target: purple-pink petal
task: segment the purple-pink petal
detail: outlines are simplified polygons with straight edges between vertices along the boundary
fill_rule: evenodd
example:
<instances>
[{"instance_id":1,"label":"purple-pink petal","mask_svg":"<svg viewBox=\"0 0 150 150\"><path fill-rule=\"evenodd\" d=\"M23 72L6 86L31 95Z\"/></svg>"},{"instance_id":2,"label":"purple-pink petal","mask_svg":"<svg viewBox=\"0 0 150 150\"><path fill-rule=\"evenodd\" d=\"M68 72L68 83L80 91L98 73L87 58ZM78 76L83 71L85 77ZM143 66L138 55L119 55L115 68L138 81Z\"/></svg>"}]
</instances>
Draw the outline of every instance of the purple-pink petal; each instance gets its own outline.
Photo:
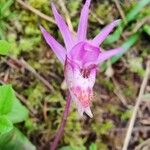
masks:
<instances>
[{"instance_id":1,"label":"purple-pink petal","mask_svg":"<svg viewBox=\"0 0 150 150\"><path fill-rule=\"evenodd\" d=\"M41 25L40 27L41 31L44 37L44 38L48 44L54 52L58 58L61 62L63 64L64 64L66 57L66 52L65 48L54 39Z\"/></svg>"},{"instance_id":2,"label":"purple-pink petal","mask_svg":"<svg viewBox=\"0 0 150 150\"><path fill-rule=\"evenodd\" d=\"M124 49L121 47L113 49L112 49L105 52L100 53L99 58L98 56L97 64L100 63L101 63L106 60L113 56L118 54L122 52Z\"/></svg>"},{"instance_id":3,"label":"purple-pink petal","mask_svg":"<svg viewBox=\"0 0 150 150\"><path fill-rule=\"evenodd\" d=\"M73 49L69 52L68 57L75 62L81 67L88 66L85 64L89 64L90 63L91 65L93 61L94 63L96 59L97 61L100 52L99 48L89 44L90 43L81 42L79 43L73 47Z\"/></svg>"},{"instance_id":4,"label":"purple-pink petal","mask_svg":"<svg viewBox=\"0 0 150 150\"><path fill-rule=\"evenodd\" d=\"M88 20L89 8L91 0L86 0L86 1L83 7L81 12L80 19L78 27L77 36L78 41L82 41L86 39L87 30Z\"/></svg>"},{"instance_id":5,"label":"purple-pink petal","mask_svg":"<svg viewBox=\"0 0 150 150\"><path fill-rule=\"evenodd\" d=\"M114 21L108 25L103 29L102 30L92 41L93 44L97 46L99 46L106 38L110 33L111 31L112 33L113 28L117 26L119 24L120 20L119 18L118 20Z\"/></svg>"},{"instance_id":6,"label":"purple-pink petal","mask_svg":"<svg viewBox=\"0 0 150 150\"><path fill-rule=\"evenodd\" d=\"M57 24L59 29L60 29L60 31L63 37L66 48L68 51L73 47L73 39L72 34L69 30L69 29L61 15L59 14L54 4L52 2L52 10Z\"/></svg>"}]
</instances>

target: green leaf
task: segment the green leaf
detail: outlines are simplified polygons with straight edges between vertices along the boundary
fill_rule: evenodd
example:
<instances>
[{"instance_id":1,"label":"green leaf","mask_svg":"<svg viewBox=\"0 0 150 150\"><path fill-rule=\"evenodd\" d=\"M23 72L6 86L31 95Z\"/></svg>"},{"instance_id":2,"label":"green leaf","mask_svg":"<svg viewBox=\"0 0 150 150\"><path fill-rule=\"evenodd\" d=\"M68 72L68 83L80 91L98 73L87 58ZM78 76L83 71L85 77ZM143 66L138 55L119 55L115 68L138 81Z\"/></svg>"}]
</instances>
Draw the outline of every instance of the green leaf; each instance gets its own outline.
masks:
<instances>
[{"instance_id":1,"label":"green leaf","mask_svg":"<svg viewBox=\"0 0 150 150\"><path fill-rule=\"evenodd\" d=\"M97 150L97 147L95 143L92 143L89 148L89 150Z\"/></svg>"},{"instance_id":2,"label":"green leaf","mask_svg":"<svg viewBox=\"0 0 150 150\"><path fill-rule=\"evenodd\" d=\"M146 32L150 37L150 25L147 24L143 26L143 31Z\"/></svg>"},{"instance_id":3,"label":"green leaf","mask_svg":"<svg viewBox=\"0 0 150 150\"><path fill-rule=\"evenodd\" d=\"M150 3L150 0L144 0L137 2L135 6L130 10L132 11L129 11L129 12L126 16L127 21L129 22L135 19L136 19L136 15L138 15L138 14L146 5Z\"/></svg>"},{"instance_id":4,"label":"green leaf","mask_svg":"<svg viewBox=\"0 0 150 150\"><path fill-rule=\"evenodd\" d=\"M15 128L10 132L0 136L0 149L3 150L28 150L26 149L31 150L36 150L35 146L28 140L26 136L21 133L17 128Z\"/></svg>"},{"instance_id":5,"label":"green leaf","mask_svg":"<svg viewBox=\"0 0 150 150\"><path fill-rule=\"evenodd\" d=\"M28 111L25 106L23 106L17 98L16 98L14 90L13 90L11 85L2 85L4 86L0 86L0 115L1 115L5 114L8 118L8 119L14 123L18 123L24 121L28 116Z\"/></svg>"},{"instance_id":6,"label":"green leaf","mask_svg":"<svg viewBox=\"0 0 150 150\"><path fill-rule=\"evenodd\" d=\"M129 50L132 45L133 47L133 43L134 45L137 40L138 40L140 33L137 33L133 35L128 38L121 47L123 47L124 51L120 54L113 57L112 56L111 62L114 63L119 60L122 56L124 54Z\"/></svg>"},{"instance_id":7,"label":"green leaf","mask_svg":"<svg viewBox=\"0 0 150 150\"><path fill-rule=\"evenodd\" d=\"M0 40L0 54L3 55L7 55L11 46L9 42L8 44L8 42L4 40Z\"/></svg>"},{"instance_id":8,"label":"green leaf","mask_svg":"<svg viewBox=\"0 0 150 150\"><path fill-rule=\"evenodd\" d=\"M134 9L133 7L126 16L127 24L125 24L122 20L121 22L115 31L112 35L108 36L104 43L106 44L110 44L115 42L119 39L121 35L123 30L128 23L135 19L136 19L136 17L139 13L146 5L150 3L150 0L142 0L138 2L134 7Z\"/></svg>"},{"instance_id":9,"label":"green leaf","mask_svg":"<svg viewBox=\"0 0 150 150\"><path fill-rule=\"evenodd\" d=\"M7 115L7 117L14 123L18 123L24 121L26 118L27 120L28 115L28 111L26 107L22 105L18 99L16 98L15 97L14 102L11 110Z\"/></svg>"},{"instance_id":10,"label":"green leaf","mask_svg":"<svg viewBox=\"0 0 150 150\"><path fill-rule=\"evenodd\" d=\"M9 7L13 4L13 0L7 0L3 5L1 8L1 14L5 13L6 10L10 8Z\"/></svg>"},{"instance_id":11,"label":"green leaf","mask_svg":"<svg viewBox=\"0 0 150 150\"><path fill-rule=\"evenodd\" d=\"M15 95L13 90L11 86L12 85L2 85L4 86L0 86L0 115L3 115L9 113L11 111L13 103L14 98L15 100Z\"/></svg>"},{"instance_id":12,"label":"green leaf","mask_svg":"<svg viewBox=\"0 0 150 150\"><path fill-rule=\"evenodd\" d=\"M5 116L0 116L0 135L1 135L10 131L13 129L13 125L9 119Z\"/></svg>"}]
</instances>

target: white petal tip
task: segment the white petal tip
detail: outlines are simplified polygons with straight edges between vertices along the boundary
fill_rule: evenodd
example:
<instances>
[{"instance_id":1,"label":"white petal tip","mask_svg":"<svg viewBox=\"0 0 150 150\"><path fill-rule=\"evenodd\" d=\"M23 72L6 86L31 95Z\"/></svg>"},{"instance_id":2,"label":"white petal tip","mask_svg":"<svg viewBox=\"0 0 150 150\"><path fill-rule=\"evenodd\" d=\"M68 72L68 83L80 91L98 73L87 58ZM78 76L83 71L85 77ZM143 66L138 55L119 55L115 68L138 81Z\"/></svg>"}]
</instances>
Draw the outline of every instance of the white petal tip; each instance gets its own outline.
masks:
<instances>
[{"instance_id":1,"label":"white petal tip","mask_svg":"<svg viewBox=\"0 0 150 150\"><path fill-rule=\"evenodd\" d=\"M82 108L78 108L78 112L81 118L83 117L83 112L84 112Z\"/></svg>"},{"instance_id":2,"label":"white petal tip","mask_svg":"<svg viewBox=\"0 0 150 150\"><path fill-rule=\"evenodd\" d=\"M55 8L55 6L53 2L51 2L51 7L54 8Z\"/></svg>"},{"instance_id":3,"label":"white petal tip","mask_svg":"<svg viewBox=\"0 0 150 150\"><path fill-rule=\"evenodd\" d=\"M39 27L42 33L43 32L45 31L44 27L41 26L43 25L39 25Z\"/></svg>"},{"instance_id":4,"label":"white petal tip","mask_svg":"<svg viewBox=\"0 0 150 150\"><path fill-rule=\"evenodd\" d=\"M58 13L56 7L54 3L52 1L51 6L53 13Z\"/></svg>"},{"instance_id":5,"label":"white petal tip","mask_svg":"<svg viewBox=\"0 0 150 150\"><path fill-rule=\"evenodd\" d=\"M117 24L119 24L121 20L122 19L118 19L114 22Z\"/></svg>"},{"instance_id":6,"label":"white petal tip","mask_svg":"<svg viewBox=\"0 0 150 150\"><path fill-rule=\"evenodd\" d=\"M93 115L90 108L88 107L84 109L85 113L91 118L93 117Z\"/></svg>"},{"instance_id":7,"label":"white petal tip","mask_svg":"<svg viewBox=\"0 0 150 150\"><path fill-rule=\"evenodd\" d=\"M78 111L80 118L83 118L83 112L80 112Z\"/></svg>"}]
</instances>

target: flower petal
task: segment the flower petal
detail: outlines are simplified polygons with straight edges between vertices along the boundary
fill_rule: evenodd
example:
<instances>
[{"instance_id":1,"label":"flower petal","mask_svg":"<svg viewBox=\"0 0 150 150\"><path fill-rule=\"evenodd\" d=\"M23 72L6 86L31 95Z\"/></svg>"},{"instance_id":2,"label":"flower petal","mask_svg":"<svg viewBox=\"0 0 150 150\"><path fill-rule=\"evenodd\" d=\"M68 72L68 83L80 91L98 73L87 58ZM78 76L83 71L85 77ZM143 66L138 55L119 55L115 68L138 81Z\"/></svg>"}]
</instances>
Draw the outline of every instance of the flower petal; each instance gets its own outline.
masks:
<instances>
[{"instance_id":1,"label":"flower petal","mask_svg":"<svg viewBox=\"0 0 150 150\"><path fill-rule=\"evenodd\" d=\"M92 41L93 44L97 46L98 46L103 42L113 29L113 28L119 24L120 20L119 18L118 20L117 20L113 22L108 25L103 29L102 30Z\"/></svg>"},{"instance_id":2,"label":"flower petal","mask_svg":"<svg viewBox=\"0 0 150 150\"><path fill-rule=\"evenodd\" d=\"M40 29L45 39L48 44L52 49L58 58L61 62L63 64L64 64L66 57L66 52L65 48L56 41L42 26L40 26Z\"/></svg>"},{"instance_id":3,"label":"flower petal","mask_svg":"<svg viewBox=\"0 0 150 150\"><path fill-rule=\"evenodd\" d=\"M86 107L88 108L84 108L84 112L91 118L93 117L93 115L91 111L90 107Z\"/></svg>"},{"instance_id":4,"label":"flower petal","mask_svg":"<svg viewBox=\"0 0 150 150\"><path fill-rule=\"evenodd\" d=\"M114 49L104 52L100 53L99 58L98 56L97 64L100 63L101 63L106 60L113 56L118 54L122 52L124 49L121 47Z\"/></svg>"},{"instance_id":5,"label":"flower petal","mask_svg":"<svg viewBox=\"0 0 150 150\"><path fill-rule=\"evenodd\" d=\"M77 39L80 41L82 41L86 39L86 35L87 31L88 20L89 8L91 0L86 0L86 1L83 7L81 12L79 24L77 34Z\"/></svg>"},{"instance_id":6,"label":"flower petal","mask_svg":"<svg viewBox=\"0 0 150 150\"><path fill-rule=\"evenodd\" d=\"M63 37L65 45L67 50L70 50L73 46L73 40L72 35L68 28L68 27L65 22L64 20L58 12L54 4L52 2L52 10L57 24Z\"/></svg>"},{"instance_id":7,"label":"flower petal","mask_svg":"<svg viewBox=\"0 0 150 150\"><path fill-rule=\"evenodd\" d=\"M100 51L100 49L99 48L92 45L88 43L84 42L80 42L74 46L68 54L68 57L75 62L82 68L84 66L88 66L85 64L92 64L93 61L94 63L96 59L97 61Z\"/></svg>"}]
</instances>

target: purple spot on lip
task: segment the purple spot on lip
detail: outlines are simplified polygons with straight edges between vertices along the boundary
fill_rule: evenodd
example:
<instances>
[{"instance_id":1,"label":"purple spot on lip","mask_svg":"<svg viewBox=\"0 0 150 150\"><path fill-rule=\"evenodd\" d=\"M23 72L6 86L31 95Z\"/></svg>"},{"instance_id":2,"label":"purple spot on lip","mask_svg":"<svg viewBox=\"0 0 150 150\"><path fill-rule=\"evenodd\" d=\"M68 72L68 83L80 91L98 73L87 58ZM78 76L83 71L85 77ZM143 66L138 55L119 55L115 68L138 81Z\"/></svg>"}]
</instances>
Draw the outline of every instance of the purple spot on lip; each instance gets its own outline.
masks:
<instances>
[{"instance_id":1,"label":"purple spot on lip","mask_svg":"<svg viewBox=\"0 0 150 150\"><path fill-rule=\"evenodd\" d=\"M80 71L82 75L84 78L88 78L91 72L91 70L95 69L96 67L96 65L91 65L86 68L81 69Z\"/></svg>"}]
</instances>

